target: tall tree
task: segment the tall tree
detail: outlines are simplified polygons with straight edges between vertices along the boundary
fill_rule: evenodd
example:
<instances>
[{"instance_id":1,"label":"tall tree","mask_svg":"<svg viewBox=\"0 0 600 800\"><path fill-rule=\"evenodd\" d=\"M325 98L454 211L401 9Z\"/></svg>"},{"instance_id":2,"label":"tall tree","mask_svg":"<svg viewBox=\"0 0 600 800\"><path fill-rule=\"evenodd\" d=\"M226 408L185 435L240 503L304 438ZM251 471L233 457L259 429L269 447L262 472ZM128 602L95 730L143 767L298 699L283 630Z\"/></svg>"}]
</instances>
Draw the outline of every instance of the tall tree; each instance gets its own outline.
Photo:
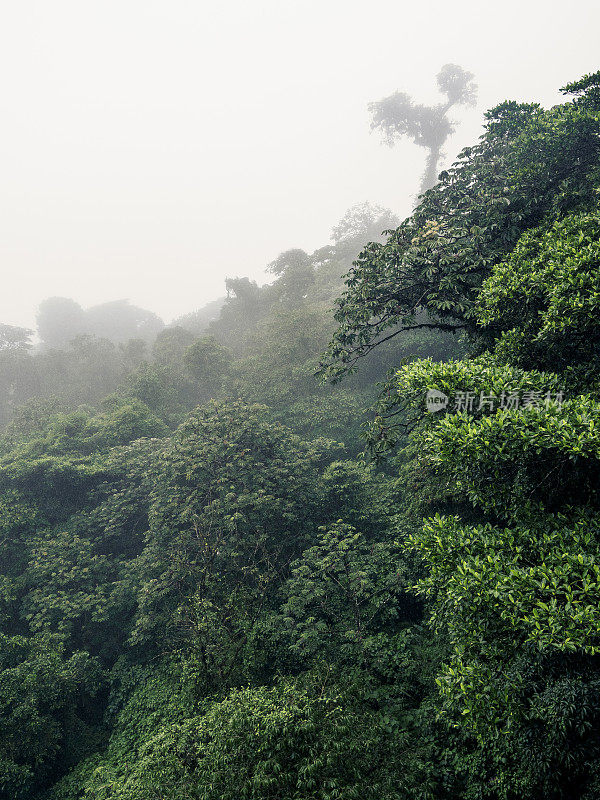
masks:
<instances>
[{"instance_id":1,"label":"tall tree","mask_svg":"<svg viewBox=\"0 0 600 800\"><path fill-rule=\"evenodd\" d=\"M445 64L436 77L439 90L446 97L446 101L429 107L415 102L407 93L398 91L382 100L368 104L372 117L371 128L382 133L387 144L392 147L396 140L406 137L412 139L415 144L428 150L426 165L420 189L422 193L433 186L437 179L439 163L442 156L442 147L457 125L447 116L450 109L456 105L474 106L476 99L477 88L473 80L473 74L454 64Z\"/></svg>"}]
</instances>

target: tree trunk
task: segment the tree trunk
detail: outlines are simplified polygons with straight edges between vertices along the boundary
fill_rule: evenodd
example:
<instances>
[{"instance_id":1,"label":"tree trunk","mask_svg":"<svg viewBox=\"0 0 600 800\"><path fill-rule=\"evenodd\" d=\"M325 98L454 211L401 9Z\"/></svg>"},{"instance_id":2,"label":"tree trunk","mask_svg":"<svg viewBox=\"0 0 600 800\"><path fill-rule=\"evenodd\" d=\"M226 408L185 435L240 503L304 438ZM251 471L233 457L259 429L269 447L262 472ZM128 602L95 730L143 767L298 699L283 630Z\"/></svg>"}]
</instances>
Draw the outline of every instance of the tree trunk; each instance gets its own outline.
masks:
<instances>
[{"instance_id":1,"label":"tree trunk","mask_svg":"<svg viewBox=\"0 0 600 800\"><path fill-rule=\"evenodd\" d=\"M427 157L425 169L422 178L420 189L421 194L431 188L436 184L438 176L438 165L441 154L440 148L430 149Z\"/></svg>"}]
</instances>

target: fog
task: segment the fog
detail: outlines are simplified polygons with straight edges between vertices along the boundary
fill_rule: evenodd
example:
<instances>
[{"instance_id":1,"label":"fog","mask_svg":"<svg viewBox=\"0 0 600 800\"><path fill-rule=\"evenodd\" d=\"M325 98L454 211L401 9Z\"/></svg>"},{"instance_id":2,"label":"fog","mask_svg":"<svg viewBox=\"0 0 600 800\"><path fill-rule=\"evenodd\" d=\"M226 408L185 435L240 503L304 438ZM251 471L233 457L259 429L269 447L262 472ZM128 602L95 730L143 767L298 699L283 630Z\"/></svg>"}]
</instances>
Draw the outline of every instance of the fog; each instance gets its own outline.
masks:
<instances>
[{"instance_id":1,"label":"fog","mask_svg":"<svg viewBox=\"0 0 600 800\"><path fill-rule=\"evenodd\" d=\"M296 246L310 251L328 242L330 231L350 206L368 200L403 216L412 210L427 154L408 139L388 149L371 129L368 105L401 89L423 103L439 102L435 77L443 63L457 63L474 74L478 89L477 107L456 109L457 130L445 145L445 164L479 134L483 110L508 97L551 105L559 100L558 87L598 67L600 8L595 2L571 2L567 24L565 11L548 2L425 2L421 3L291 0L210 3L158 0L128 0L96 2L3 3L0 49L3 123L1 129L0 252L4 273L4 290L0 296L0 323L33 326L36 306L48 295L70 296L84 307L122 297L169 320L223 294L225 277L248 276L262 282L273 279L264 269L282 251Z\"/></svg>"}]
</instances>

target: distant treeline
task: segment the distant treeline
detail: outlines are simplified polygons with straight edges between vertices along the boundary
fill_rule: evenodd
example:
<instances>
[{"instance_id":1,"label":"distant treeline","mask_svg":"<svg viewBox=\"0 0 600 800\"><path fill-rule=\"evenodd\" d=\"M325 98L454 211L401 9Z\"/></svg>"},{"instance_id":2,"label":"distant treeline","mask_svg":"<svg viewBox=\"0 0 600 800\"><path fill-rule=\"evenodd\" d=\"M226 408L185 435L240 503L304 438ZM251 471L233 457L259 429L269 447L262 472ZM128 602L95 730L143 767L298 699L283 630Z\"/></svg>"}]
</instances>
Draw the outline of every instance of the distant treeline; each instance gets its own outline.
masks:
<instances>
[{"instance_id":1,"label":"distant treeline","mask_svg":"<svg viewBox=\"0 0 600 800\"><path fill-rule=\"evenodd\" d=\"M274 280L261 287L247 278L228 278L225 282L226 296L176 320L167 327L157 315L121 300L84 309L72 299L56 297L45 300L38 310L36 344L32 330L0 325L0 420L5 426L33 401L44 401L44 407L67 411L82 405L96 406L111 394L139 398L170 425L182 420L185 413L211 397L242 396L276 406L294 404L300 414L312 415L298 406L303 398L312 396L322 402L336 392L320 388L314 376L321 355L336 325L330 310L356 255L366 242L382 240L382 233L399 223L391 212L365 203L351 208L332 232L332 243L309 254L296 248L282 253L268 268ZM369 371L363 371L359 386L371 393L374 378L383 378L389 355L372 358ZM343 419L360 415L361 400L340 391L344 399ZM423 354L422 343L404 342L400 356L415 347Z\"/></svg>"}]
</instances>

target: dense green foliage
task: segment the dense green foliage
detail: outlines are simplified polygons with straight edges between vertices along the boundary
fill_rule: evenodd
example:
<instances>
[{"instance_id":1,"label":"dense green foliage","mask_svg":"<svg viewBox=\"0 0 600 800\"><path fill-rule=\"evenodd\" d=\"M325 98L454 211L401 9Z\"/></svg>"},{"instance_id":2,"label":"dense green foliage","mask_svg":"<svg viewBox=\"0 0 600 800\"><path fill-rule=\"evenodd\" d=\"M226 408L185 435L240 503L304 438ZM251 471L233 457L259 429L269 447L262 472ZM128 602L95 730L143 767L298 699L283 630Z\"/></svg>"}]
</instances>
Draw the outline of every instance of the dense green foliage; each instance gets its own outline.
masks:
<instances>
[{"instance_id":1,"label":"dense green foliage","mask_svg":"<svg viewBox=\"0 0 600 800\"><path fill-rule=\"evenodd\" d=\"M166 328L146 313L119 303L86 311L63 299L44 304L35 348L28 331L4 326L0 331L0 381L4 427L0 439L0 800L403 800L549 800L600 797L600 403L598 377L600 293L600 72L568 87L574 98L552 109L507 102L488 113L485 133L425 195L412 217L400 224L382 209L356 206L334 230L332 244L313 252L286 250L269 266L275 280L262 288L245 278L229 279L227 298ZM433 414L424 405L429 389L446 394L449 402ZM361 455L363 422L372 461ZM316 382L316 370L333 377L335 385ZM343 288L334 319L328 311Z\"/></svg>"}]
</instances>

